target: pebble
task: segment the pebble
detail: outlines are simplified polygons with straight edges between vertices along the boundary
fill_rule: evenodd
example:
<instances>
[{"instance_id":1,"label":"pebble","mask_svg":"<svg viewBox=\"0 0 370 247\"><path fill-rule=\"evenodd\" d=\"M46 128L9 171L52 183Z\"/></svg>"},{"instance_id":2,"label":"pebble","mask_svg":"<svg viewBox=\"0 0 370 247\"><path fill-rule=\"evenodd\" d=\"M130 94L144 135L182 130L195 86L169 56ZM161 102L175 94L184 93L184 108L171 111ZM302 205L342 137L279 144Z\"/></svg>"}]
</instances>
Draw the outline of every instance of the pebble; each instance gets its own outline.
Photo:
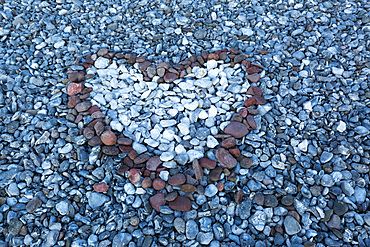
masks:
<instances>
[{"instance_id":1,"label":"pebble","mask_svg":"<svg viewBox=\"0 0 370 247\"><path fill-rule=\"evenodd\" d=\"M232 156L228 151L223 148L219 148L216 153L216 156L218 161L223 167L228 168L234 168L237 164L237 163L236 159L232 157Z\"/></svg>"},{"instance_id":2,"label":"pebble","mask_svg":"<svg viewBox=\"0 0 370 247\"><path fill-rule=\"evenodd\" d=\"M301 231L301 227L299 223L296 219L291 216L286 216L284 220L284 226L285 232L289 235L293 235L297 234Z\"/></svg>"},{"instance_id":3,"label":"pebble","mask_svg":"<svg viewBox=\"0 0 370 247\"><path fill-rule=\"evenodd\" d=\"M236 138L241 138L247 134L248 132L248 130L247 126L242 123L238 122L230 122L226 127L224 130L225 134L229 134Z\"/></svg>"},{"instance_id":4,"label":"pebble","mask_svg":"<svg viewBox=\"0 0 370 247\"><path fill-rule=\"evenodd\" d=\"M169 202L169 207L174 210L185 212L190 211L192 206L190 200L188 198L181 196L177 196L177 198L173 201Z\"/></svg>"},{"instance_id":5,"label":"pebble","mask_svg":"<svg viewBox=\"0 0 370 247\"><path fill-rule=\"evenodd\" d=\"M266 214L262 211L257 211L250 217L249 221L255 228L256 230L261 231L265 228L266 220Z\"/></svg>"},{"instance_id":6,"label":"pebble","mask_svg":"<svg viewBox=\"0 0 370 247\"><path fill-rule=\"evenodd\" d=\"M101 206L106 202L109 201L109 197L100 193L92 192L88 192L87 195L88 202L90 207L94 209Z\"/></svg>"},{"instance_id":7,"label":"pebble","mask_svg":"<svg viewBox=\"0 0 370 247\"><path fill-rule=\"evenodd\" d=\"M169 178L168 183L173 186L178 186L184 184L186 182L186 178L185 175L179 173L174 175Z\"/></svg>"},{"instance_id":8,"label":"pebble","mask_svg":"<svg viewBox=\"0 0 370 247\"><path fill-rule=\"evenodd\" d=\"M196 238L197 234L199 233L199 229L197 224L194 220L190 220L186 222L186 231L185 231L187 239L191 239L191 240Z\"/></svg>"},{"instance_id":9,"label":"pebble","mask_svg":"<svg viewBox=\"0 0 370 247\"><path fill-rule=\"evenodd\" d=\"M209 185L205 188L204 195L208 197L212 197L216 195L218 192L218 188L215 186L217 185L211 184Z\"/></svg>"}]
</instances>

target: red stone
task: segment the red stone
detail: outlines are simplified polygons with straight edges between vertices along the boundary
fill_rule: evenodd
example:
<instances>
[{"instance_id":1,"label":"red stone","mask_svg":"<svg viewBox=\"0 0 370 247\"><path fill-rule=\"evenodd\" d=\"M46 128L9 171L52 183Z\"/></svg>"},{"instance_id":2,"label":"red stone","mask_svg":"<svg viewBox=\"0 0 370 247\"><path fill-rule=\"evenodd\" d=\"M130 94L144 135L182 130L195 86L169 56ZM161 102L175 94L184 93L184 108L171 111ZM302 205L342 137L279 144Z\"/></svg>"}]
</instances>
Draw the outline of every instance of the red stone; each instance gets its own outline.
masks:
<instances>
[{"instance_id":1,"label":"red stone","mask_svg":"<svg viewBox=\"0 0 370 247\"><path fill-rule=\"evenodd\" d=\"M244 168L249 169L251 166L252 168L253 162L250 158L244 157L246 156L241 155L238 159L239 162L241 167Z\"/></svg>"},{"instance_id":2,"label":"red stone","mask_svg":"<svg viewBox=\"0 0 370 247\"><path fill-rule=\"evenodd\" d=\"M251 95L255 96L254 95L262 96L262 92L260 88L255 86L251 87L250 87L246 93L250 95Z\"/></svg>"},{"instance_id":3,"label":"red stone","mask_svg":"<svg viewBox=\"0 0 370 247\"><path fill-rule=\"evenodd\" d=\"M239 54L239 50L238 52L235 48L230 48L230 52L236 55Z\"/></svg>"},{"instance_id":4,"label":"red stone","mask_svg":"<svg viewBox=\"0 0 370 247\"><path fill-rule=\"evenodd\" d=\"M92 105L94 106L91 106L89 110L88 109L89 114L92 114L97 111L100 111L100 108L96 105Z\"/></svg>"},{"instance_id":5,"label":"red stone","mask_svg":"<svg viewBox=\"0 0 370 247\"><path fill-rule=\"evenodd\" d=\"M165 183L166 185L165 181L160 178L156 178L156 180L155 178L152 185L154 189L160 191L158 190L163 190L165 187Z\"/></svg>"},{"instance_id":6,"label":"red stone","mask_svg":"<svg viewBox=\"0 0 370 247\"><path fill-rule=\"evenodd\" d=\"M81 92L82 92L84 86L83 83L75 83L73 82L67 85L67 94L70 96L76 95L77 94Z\"/></svg>"},{"instance_id":7,"label":"red stone","mask_svg":"<svg viewBox=\"0 0 370 247\"><path fill-rule=\"evenodd\" d=\"M247 134L248 132L248 130L247 126L242 123L238 122L230 122L226 127L224 130L225 134L229 134L236 138L241 138Z\"/></svg>"},{"instance_id":8,"label":"red stone","mask_svg":"<svg viewBox=\"0 0 370 247\"><path fill-rule=\"evenodd\" d=\"M91 106L91 102L89 101L84 101L80 103L78 103L75 107L76 111L79 112L83 112L88 111Z\"/></svg>"},{"instance_id":9,"label":"red stone","mask_svg":"<svg viewBox=\"0 0 370 247\"><path fill-rule=\"evenodd\" d=\"M150 156L147 154L140 154L140 155L136 157L133 161L134 161L134 164L140 164L144 163L150 159Z\"/></svg>"},{"instance_id":10,"label":"red stone","mask_svg":"<svg viewBox=\"0 0 370 247\"><path fill-rule=\"evenodd\" d=\"M204 168L210 169L214 169L216 166L217 162L208 158L203 157L203 159L202 157L199 161L200 166Z\"/></svg>"},{"instance_id":11,"label":"red stone","mask_svg":"<svg viewBox=\"0 0 370 247\"><path fill-rule=\"evenodd\" d=\"M260 79L261 78L259 74L257 73L253 73L255 74L250 74L245 77L249 80L249 81L253 83L257 83Z\"/></svg>"},{"instance_id":12,"label":"red stone","mask_svg":"<svg viewBox=\"0 0 370 247\"><path fill-rule=\"evenodd\" d=\"M150 158L146 163L146 168L151 171L157 171L155 170L159 167L158 166L162 164L162 162L158 156L154 156Z\"/></svg>"},{"instance_id":13,"label":"red stone","mask_svg":"<svg viewBox=\"0 0 370 247\"><path fill-rule=\"evenodd\" d=\"M134 160L138 155L137 151L136 150L132 150L128 155L128 157L132 160Z\"/></svg>"},{"instance_id":14,"label":"red stone","mask_svg":"<svg viewBox=\"0 0 370 247\"><path fill-rule=\"evenodd\" d=\"M216 153L216 157L221 165L222 166L226 168L233 168L237 165L237 161L228 151L223 148L219 148Z\"/></svg>"},{"instance_id":15,"label":"red stone","mask_svg":"<svg viewBox=\"0 0 370 247\"><path fill-rule=\"evenodd\" d=\"M74 122L76 124L78 124L83 118L83 117L80 113L76 118Z\"/></svg>"},{"instance_id":16,"label":"red stone","mask_svg":"<svg viewBox=\"0 0 370 247\"><path fill-rule=\"evenodd\" d=\"M142 184L141 182L142 188L150 188L152 185L152 181L149 177L145 177L142 182Z\"/></svg>"},{"instance_id":17,"label":"red stone","mask_svg":"<svg viewBox=\"0 0 370 247\"><path fill-rule=\"evenodd\" d=\"M255 121L253 116L252 115L248 115L246 119L248 124L252 129L256 129L257 127L257 125Z\"/></svg>"},{"instance_id":18,"label":"red stone","mask_svg":"<svg viewBox=\"0 0 370 247\"><path fill-rule=\"evenodd\" d=\"M221 142L221 146L227 149L233 148L236 144L236 139L234 137L230 137L226 139Z\"/></svg>"},{"instance_id":19,"label":"red stone","mask_svg":"<svg viewBox=\"0 0 370 247\"><path fill-rule=\"evenodd\" d=\"M123 164L124 165L121 165L117 171L118 174L123 174L129 170L129 167L128 166Z\"/></svg>"},{"instance_id":20,"label":"red stone","mask_svg":"<svg viewBox=\"0 0 370 247\"><path fill-rule=\"evenodd\" d=\"M93 138L95 134L94 129L93 127L86 127L83 131L83 135L88 139L89 139Z\"/></svg>"},{"instance_id":21,"label":"red stone","mask_svg":"<svg viewBox=\"0 0 370 247\"><path fill-rule=\"evenodd\" d=\"M141 174L140 173L137 169L133 168L132 167L129 171L128 177L131 183L134 184L139 183L141 178Z\"/></svg>"},{"instance_id":22,"label":"red stone","mask_svg":"<svg viewBox=\"0 0 370 247\"><path fill-rule=\"evenodd\" d=\"M251 61L244 60L242 63L246 68L250 68L251 66Z\"/></svg>"},{"instance_id":23,"label":"red stone","mask_svg":"<svg viewBox=\"0 0 370 247\"><path fill-rule=\"evenodd\" d=\"M97 122L94 126L95 131L98 136L99 136L103 133L104 129L104 125L103 123L99 121L100 122Z\"/></svg>"},{"instance_id":24,"label":"red stone","mask_svg":"<svg viewBox=\"0 0 370 247\"><path fill-rule=\"evenodd\" d=\"M92 118L97 119L104 119L105 117L105 116L101 111L97 111L91 114L91 116Z\"/></svg>"},{"instance_id":25,"label":"red stone","mask_svg":"<svg viewBox=\"0 0 370 247\"><path fill-rule=\"evenodd\" d=\"M178 186L184 184L186 182L186 178L184 174L179 173L169 178L168 183L173 186Z\"/></svg>"},{"instance_id":26,"label":"red stone","mask_svg":"<svg viewBox=\"0 0 370 247\"><path fill-rule=\"evenodd\" d=\"M84 71L68 71L67 73L68 79L72 82L80 82L84 80L85 80L85 75Z\"/></svg>"},{"instance_id":27,"label":"red stone","mask_svg":"<svg viewBox=\"0 0 370 247\"><path fill-rule=\"evenodd\" d=\"M134 150L133 149L131 146L130 146L119 145L119 148L121 152L125 153L129 153Z\"/></svg>"},{"instance_id":28,"label":"red stone","mask_svg":"<svg viewBox=\"0 0 370 247\"><path fill-rule=\"evenodd\" d=\"M80 99L78 96L74 95L72 96L70 96L68 102L68 108L72 109L73 108L82 101Z\"/></svg>"},{"instance_id":29,"label":"red stone","mask_svg":"<svg viewBox=\"0 0 370 247\"><path fill-rule=\"evenodd\" d=\"M102 142L106 145L115 145L117 140L117 138L115 134L111 131L105 131L101 136L101 138Z\"/></svg>"},{"instance_id":30,"label":"red stone","mask_svg":"<svg viewBox=\"0 0 370 247\"><path fill-rule=\"evenodd\" d=\"M120 145L124 145L129 146L131 145L133 141L132 140L128 138L120 137L119 139L118 137L117 143Z\"/></svg>"},{"instance_id":31,"label":"red stone","mask_svg":"<svg viewBox=\"0 0 370 247\"><path fill-rule=\"evenodd\" d=\"M97 192L106 192L108 190L109 186L105 183L104 182L102 183L93 185L93 189Z\"/></svg>"},{"instance_id":32,"label":"red stone","mask_svg":"<svg viewBox=\"0 0 370 247\"><path fill-rule=\"evenodd\" d=\"M224 183L218 183L216 186L218 190L219 191L223 191L224 187Z\"/></svg>"},{"instance_id":33,"label":"red stone","mask_svg":"<svg viewBox=\"0 0 370 247\"><path fill-rule=\"evenodd\" d=\"M239 110L238 112L244 119L248 114L248 109L247 108L243 108Z\"/></svg>"},{"instance_id":34,"label":"red stone","mask_svg":"<svg viewBox=\"0 0 370 247\"><path fill-rule=\"evenodd\" d=\"M254 97L256 101L257 106L258 105L262 105L267 103L266 99L265 99L261 96L255 95Z\"/></svg>"},{"instance_id":35,"label":"red stone","mask_svg":"<svg viewBox=\"0 0 370 247\"><path fill-rule=\"evenodd\" d=\"M176 78L177 80L177 75L173 73L167 72L164 76L164 81L167 82L173 82Z\"/></svg>"},{"instance_id":36,"label":"red stone","mask_svg":"<svg viewBox=\"0 0 370 247\"><path fill-rule=\"evenodd\" d=\"M209 54L207 59L210 60L217 60L215 61L219 60L219 55L214 53L210 53L212 54Z\"/></svg>"},{"instance_id":37,"label":"red stone","mask_svg":"<svg viewBox=\"0 0 370 247\"><path fill-rule=\"evenodd\" d=\"M155 209L158 213L160 210L160 206L164 206L166 204L165 195L165 194L160 192L155 195L151 197L150 197L149 201L153 209Z\"/></svg>"},{"instance_id":38,"label":"red stone","mask_svg":"<svg viewBox=\"0 0 370 247\"><path fill-rule=\"evenodd\" d=\"M188 198L181 196L177 196L177 198L173 201L169 202L169 207L174 210L185 212L190 211L192 206L191 202Z\"/></svg>"},{"instance_id":39,"label":"red stone","mask_svg":"<svg viewBox=\"0 0 370 247\"><path fill-rule=\"evenodd\" d=\"M246 70L248 74L252 74L257 73L259 72L259 68L256 66L251 66L250 68L246 68L248 69Z\"/></svg>"},{"instance_id":40,"label":"red stone","mask_svg":"<svg viewBox=\"0 0 370 247\"><path fill-rule=\"evenodd\" d=\"M241 153L239 149L235 148L234 149L230 149L229 152L236 158L240 157Z\"/></svg>"},{"instance_id":41,"label":"red stone","mask_svg":"<svg viewBox=\"0 0 370 247\"><path fill-rule=\"evenodd\" d=\"M174 201L177 197L178 195L177 191L174 191L166 195L165 200L171 202L169 201Z\"/></svg>"},{"instance_id":42,"label":"red stone","mask_svg":"<svg viewBox=\"0 0 370 247\"><path fill-rule=\"evenodd\" d=\"M203 180L203 174L204 176L203 169L199 164L198 160L196 158L192 163L192 167L194 171L195 176L197 180Z\"/></svg>"},{"instance_id":43,"label":"red stone","mask_svg":"<svg viewBox=\"0 0 370 247\"><path fill-rule=\"evenodd\" d=\"M265 50L261 50L258 52L262 55L266 55L267 53L267 51Z\"/></svg>"},{"instance_id":44,"label":"red stone","mask_svg":"<svg viewBox=\"0 0 370 247\"><path fill-rule=\"evenodd\" d=\"M247 98L249 99L245 100L244 105L246 107L248 107L256 104L256 100L255 97L250 97L252 98Z\"/></svg>"}]
</instances>

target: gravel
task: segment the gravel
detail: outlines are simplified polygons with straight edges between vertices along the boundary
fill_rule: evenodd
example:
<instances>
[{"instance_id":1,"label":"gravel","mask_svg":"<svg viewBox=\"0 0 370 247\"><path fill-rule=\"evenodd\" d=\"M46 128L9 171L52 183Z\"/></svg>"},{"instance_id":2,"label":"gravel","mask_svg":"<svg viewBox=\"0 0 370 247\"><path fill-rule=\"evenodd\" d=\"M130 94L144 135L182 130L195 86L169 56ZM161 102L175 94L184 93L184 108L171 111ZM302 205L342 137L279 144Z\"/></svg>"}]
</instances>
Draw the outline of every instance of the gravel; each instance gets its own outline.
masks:
<instances>
[{"instance_id":1,"label":"gravel","mask_svg":"<svg viewBox=\"0 0 370 247\"><path fill-rule=\"evenodd\" d=\"M0 186L0 246L218 246L370 246L369 184L370 146L369 36L370 28L369 4L365 1L350 1L345 4L334 1L319 2L229 1L103 1L99 2L65 1L24 2L17 1L2 1L0 11ZM185 184L194 186L197 191L190 193L181 192L181 186L168 185L160 191L142 186L143 176L153 179L157 176L167 182L174 174L185 174ZM249 127L232 121L242 118L245 100L252 98L246 91L257 86L268 103L250 108L246 120ZM163 64L161 69L154 67L162 61L175 67L192 55L205 65L188 70L182 78ZM133 164L140 154L157 155L162 163L148 174L141 174L142 163ZM111 131L133 142L128 145L115 144L120 140L108 139L102 147L100 138L92 138L88 133ZM234 48L241 53L218 62L203 58L225 48ZM193 162L204 157L218 162L215 169L194 166ZM163 195L176 192L175 196L181 203L167 205ZM232 136L236 138L234 146L221 149L222 141ZM138 171L120 170L122 164L134 166ZM138 57L131 64L127 54L134 54ZM152 205L150 199L159 194L157 204ZM101 127L89 125L101 121Z\"/></svg>"}]
</instances>

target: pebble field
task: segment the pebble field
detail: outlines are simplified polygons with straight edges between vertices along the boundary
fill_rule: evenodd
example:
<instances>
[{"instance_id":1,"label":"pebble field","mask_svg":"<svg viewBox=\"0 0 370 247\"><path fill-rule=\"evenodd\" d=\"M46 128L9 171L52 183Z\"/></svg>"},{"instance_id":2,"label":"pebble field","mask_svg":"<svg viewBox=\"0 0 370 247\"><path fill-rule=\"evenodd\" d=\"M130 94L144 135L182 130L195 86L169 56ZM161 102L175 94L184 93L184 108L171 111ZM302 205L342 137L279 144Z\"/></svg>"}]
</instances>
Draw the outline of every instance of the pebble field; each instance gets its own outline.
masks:
<instances>
[{"instance_id":1,"label":"pebble field","mask_svg":"<svg viewBox=\"0 0 370 247\"><path fill-rule=\"evenodd\" d=\"M201 1L180 0L84 1L74 0L34 1L2 0L0 7L0 247L21 246L45 247L60 246L83 247L87 246L172 247L286 246L295 247L353 246L370 247L370 4L366 1L254 1L237 0Z\"/></svg>"}]
</instances>

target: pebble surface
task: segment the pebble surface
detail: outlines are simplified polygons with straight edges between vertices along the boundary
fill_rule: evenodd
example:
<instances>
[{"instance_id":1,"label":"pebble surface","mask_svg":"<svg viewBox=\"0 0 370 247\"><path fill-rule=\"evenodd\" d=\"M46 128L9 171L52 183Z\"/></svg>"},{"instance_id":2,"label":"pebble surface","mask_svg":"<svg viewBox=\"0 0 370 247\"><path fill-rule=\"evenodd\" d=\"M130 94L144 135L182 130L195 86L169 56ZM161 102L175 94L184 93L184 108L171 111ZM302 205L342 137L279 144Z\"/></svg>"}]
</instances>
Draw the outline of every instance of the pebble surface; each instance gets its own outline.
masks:
<instances>
[{"instance_id":1,"label":"pebble surface","mask_svg":"<svg viewBox=\"0 0 370 247\"><path fill-rule=\"evenodd\" d=\"M143 0L124 3L118 1L88 2L59 0L55 2L2 1L0 11L0 37L1 41L0 78L0 246L213 246L370 246L369 184L370 146L369 76L370 70L368 44L370 29L369 4L365 1L350 1L343 4L333 1L248 2L174 1L160 2Z\"/></svg>"}]
</instances>

